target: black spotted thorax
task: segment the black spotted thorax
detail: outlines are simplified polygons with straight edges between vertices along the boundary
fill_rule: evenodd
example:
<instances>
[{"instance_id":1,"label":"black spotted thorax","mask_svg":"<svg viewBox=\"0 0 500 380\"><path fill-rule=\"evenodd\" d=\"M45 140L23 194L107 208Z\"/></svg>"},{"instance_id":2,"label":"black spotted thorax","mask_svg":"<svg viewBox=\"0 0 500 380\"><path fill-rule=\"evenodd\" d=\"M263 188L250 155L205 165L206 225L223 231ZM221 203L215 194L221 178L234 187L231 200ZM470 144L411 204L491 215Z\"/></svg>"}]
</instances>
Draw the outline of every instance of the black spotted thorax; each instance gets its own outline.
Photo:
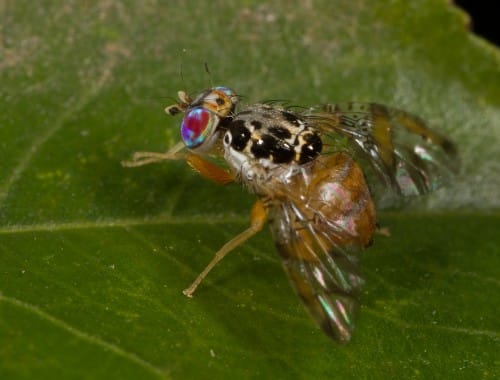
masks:
<instances>
[{"instance_id":1,"label":"black spotted thorax","mask_svg":"<svg viewBox=\"0 0 500 380\"><path fill-rule=\"evenodd\" d=\"M303 119L283 108L264 104L256 104L236 114L228 125L223 138L224 150L224 157L233 172L237 173L241 181L251 188L259 186L261 181L266 181L271 177L287 177L293 174L300 166L314 160L321 153L323 144L317 131L309 127Z\"/></svg>"}]
</instances>

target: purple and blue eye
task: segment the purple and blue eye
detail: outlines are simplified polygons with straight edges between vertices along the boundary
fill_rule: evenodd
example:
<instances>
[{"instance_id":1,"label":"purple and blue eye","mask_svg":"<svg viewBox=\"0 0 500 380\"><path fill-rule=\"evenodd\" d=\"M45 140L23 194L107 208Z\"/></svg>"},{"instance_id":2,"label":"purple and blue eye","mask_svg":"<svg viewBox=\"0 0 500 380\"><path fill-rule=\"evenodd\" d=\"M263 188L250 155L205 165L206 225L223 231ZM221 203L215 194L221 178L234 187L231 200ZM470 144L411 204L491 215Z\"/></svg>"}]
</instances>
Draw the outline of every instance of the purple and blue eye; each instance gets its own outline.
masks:
<instances>
[{"instance_id":1,"label":"purple and blue eye","mask_svg":"<svg viewBox=\"0 0 500 380\"><path fill-rule=\"evenodd\" d=\"M205 108L197 107L188 111L184 117L181 127L181 136L186 146L191 149L197 148L213 135L216 127L218 117L213 113Z\"/></svg>"}]
</instances>

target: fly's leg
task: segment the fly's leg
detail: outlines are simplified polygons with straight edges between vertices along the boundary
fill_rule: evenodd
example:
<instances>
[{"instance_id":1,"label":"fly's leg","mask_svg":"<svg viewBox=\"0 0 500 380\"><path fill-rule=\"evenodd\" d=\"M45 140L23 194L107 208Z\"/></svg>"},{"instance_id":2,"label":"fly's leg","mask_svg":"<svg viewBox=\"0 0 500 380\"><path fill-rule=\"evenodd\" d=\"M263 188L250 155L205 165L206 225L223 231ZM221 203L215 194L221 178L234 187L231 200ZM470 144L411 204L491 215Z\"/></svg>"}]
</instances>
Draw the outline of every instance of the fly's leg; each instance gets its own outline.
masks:
<instances>
[{"instance_id":1,"label":"fly's leg","mask_svg":"<svg viewBox=\"0 0 500 380\"><path fill-rule=\"evenodd\" d=\"M153 152L135 152L132 157L132 161L122 161L121 164L125 167L136 167L167 160L184 160L197 172L204 177L220 184L227 184L234 181L233 175L229 172L208 161L197 155L190 153L180 152L185 146L183 142L181 142L165 153Z\"/></svg>"},{"instance_id":2,"label":"fly's leg","mask_svg":"<svg viewBox=\"0 0 500 380\"><path fill-rule=\"evenodd\" d=\"M132 157L132 161L121 161L122 166L127 167L136 167L146 165L152 163L159 162L167 160L181 160L186 159L186 153L179 153L185 146L183 142L180 142L177 144L168 151L164 153L154 152L135 152Z\"/></svg>"},{"instance_id":3,"label":"fly's leg","mask_svg":"<svg viewBox=\"0 0 500 380\"><path fill-rule=\"evenodd\" d=\"M226 170L225 170L195 154L189 154L186 159L187 163L197 172L205 178L206 178L220 184L227 184L233 182L234 178L232 174Z\"/></svg>"},{"instance_id":4,"label":"fly's leg","mask_svg":"<svg viewBox=\"0 0 500 380\"><path fill-rule=\"evenodd\" d=\"M258 200L252 208L250 220L250 226L245 230L226 243L220 250L216 252L215 256L189 287L183 290L183 294L191 298L196 289L201 282L218 262L224 258L227 254L235 248L243 243L262 229L267 219L267 210L262 201Z\"/></svg>"},{"instance_id":5,"label":"fly's leg","mask_svg":"<svg viewBox=\"0 0 500 380\"><path fill-rule=\"evenodd\" d=\"M136 167L167 160L184 160L196 171L205 178L209 179L221 184L226 184L234 181L233 175L229 172L208 161L197 155L189 153L179 153L186 146L181 141L166 153L150 152L135 152L131 161L122 161L123 167ZM203 279L218 262L229 252L250 238L262 229L267 217L267 211L264 205L261 201L257 201L252 208L251 214L250 227L232 239L221 248L216 254L214 258L203 271L188 288L183 291L186 296L191 297L196 289Z\"/></svg>"}]
</instances>

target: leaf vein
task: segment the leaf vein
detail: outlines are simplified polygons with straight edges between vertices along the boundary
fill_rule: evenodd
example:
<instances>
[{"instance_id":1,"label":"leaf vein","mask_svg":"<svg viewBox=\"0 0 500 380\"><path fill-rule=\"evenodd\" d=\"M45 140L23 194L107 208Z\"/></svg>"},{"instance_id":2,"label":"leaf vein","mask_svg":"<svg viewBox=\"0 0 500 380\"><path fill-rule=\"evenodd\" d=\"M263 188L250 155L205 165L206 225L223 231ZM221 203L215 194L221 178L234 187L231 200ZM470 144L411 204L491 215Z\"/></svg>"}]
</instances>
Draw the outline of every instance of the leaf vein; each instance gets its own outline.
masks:
<instances>
[{"instance_id":1,"label":"leaf vein","mask_svg":"<svg viewBox=\"0 0 500 380\"><path fill-rule=\"evenodd\" d=\"M188 216L190 217L170 217L163 215L157 217L145 218L104 219L92 221L59 222L53 223L44 223L29 225L7 225L0 228L0 234L5 234L26 233L47 231L52 232L70 230L97 229L98 228L121 228L147 226L175 224L186 224L190 223L197 224L209 224L242 223L246 222L247 218L237 216L205 215L198 217Z\"/></svg>"},{"instance_id":2,"label":"leaf vein","mask_svg":"<svg viewBox=\"0 0 500 380\"><path fill-rule=\"evenodd\" d=\"M88 342L124 358L146 369L160 378L167 379L168 377L164 371L132 352L127 351L115 345L95 336L89 334L74 327L31 304L18 299L6 296L0 292L0 301L7 303L28 311L47 321L73 335L80 339Z\"/></svg>"},{"instance_id":3,"label":"leaf vein","mask_svg":"<svg viewBox=\"0 0 500 380\"><path fill-rule=\"evenodd\" d=\"M404 328L415 329L421 329L423 328L440 330L450 332L460 333L475 336L485 336L492 339L496 341L500 341L500 334L494 331L488 330L480 330L469 328L454 327L450 326L439 325L413 324L399 318L389 316L376 310L372 309L365 309L366 312L371 314L375 316L393 323L400 326Z\"/></svg>"}]
</instances>

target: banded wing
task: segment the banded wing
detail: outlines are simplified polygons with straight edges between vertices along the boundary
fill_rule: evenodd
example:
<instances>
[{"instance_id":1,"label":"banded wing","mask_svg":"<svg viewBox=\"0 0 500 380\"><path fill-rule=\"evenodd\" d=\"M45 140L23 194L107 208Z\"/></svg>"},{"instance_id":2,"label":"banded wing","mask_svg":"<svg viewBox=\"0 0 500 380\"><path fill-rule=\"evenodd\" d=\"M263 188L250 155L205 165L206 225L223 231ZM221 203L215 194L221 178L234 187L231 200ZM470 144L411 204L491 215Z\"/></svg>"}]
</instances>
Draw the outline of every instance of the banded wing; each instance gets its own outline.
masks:
<instances>
[{"instance_id":1,"label":"banded wing","mask_svg":"<svg viewBox=\"0 0 500 380\"><path fill-rule=\"evenodd\" d=\"M446 137L428 128L423 120L406 112L374 103L349 103L340 105L328 104L308 111L305 115L307 122L314 128L320 130L323 134L326 145L333 145L333 149L338 149L340 135L347 139L347 145L354 148L357 156L369 162L382 183L387 187L392 189L397 195L406 196L420 195L435 190L457 173L459 165L457 150L453 142Z\"/></svg>"},{"instance_id":2,"label":"banded wing","mask_svg":"<svg viewBox=\"0 0 500 380\"><path fill-rule=\"evenodd\" d=\"M321 215L316 215L313 221L295 202L289 201L278 204L271 212L270 225L274 240L285 271L290 279L292 284L303 303L316 322L328 336L340 342L349 342L354 326L353 319L359 306L357 296L364 282L360 274L358 266L358 254L361 248L352 246L347 249L337 243L345 238L348 233L339 226L327 220Z\"/></svg>"}]
</instances>

